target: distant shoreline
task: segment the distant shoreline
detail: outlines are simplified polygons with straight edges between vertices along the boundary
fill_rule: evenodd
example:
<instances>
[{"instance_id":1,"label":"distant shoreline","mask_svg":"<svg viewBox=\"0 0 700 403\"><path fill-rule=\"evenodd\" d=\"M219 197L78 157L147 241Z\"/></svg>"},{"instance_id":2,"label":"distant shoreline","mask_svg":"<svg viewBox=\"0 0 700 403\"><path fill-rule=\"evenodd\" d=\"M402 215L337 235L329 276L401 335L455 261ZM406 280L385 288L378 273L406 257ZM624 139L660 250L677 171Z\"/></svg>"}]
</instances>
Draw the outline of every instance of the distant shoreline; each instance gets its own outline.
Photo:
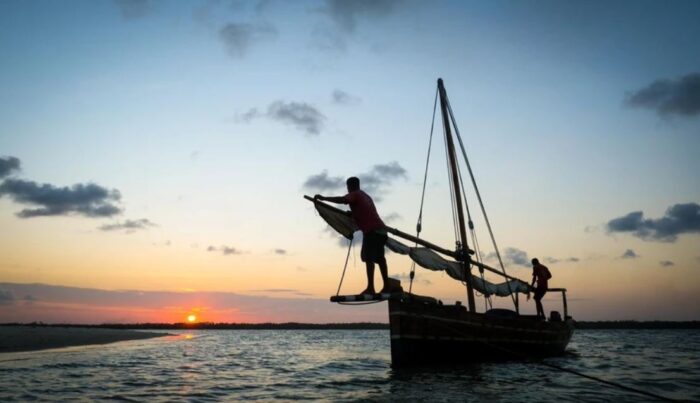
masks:
<instances>
[{"instance_id":1,"label":"distant shoreline","mask_svg":"<svg viewBox=\"0 0 700 403\"><path fill-rule=\"evenodd\" d=\"M147 323L125 324L56 324L34 323L10 323L0 324L0 328L9 326L30 327L44 327L114 329L163 330L192 330L203 329L224 330L228 329L239 330L380 330L389 329L389 324L385 323L364 322L350 323L327 323L323 324L288 322L286 323L198 323L194 324L182 323ZM576 321L575 325L576 329L594 330L633 329L643 329L647 330L662 329L700 329L700 321Z\"/></svg>"},{"instance_id":2,"label":"distant shoreline","mask_svg":"<svg viewBox=\"0 0 700 403\"><path fill-rule=\"evenodd\" d=\"M146 332L142 331L110 328L98 327L56 325L46 326L12 324L14 325L2 324L0 328L0 353L8 353L40 350L89 345L98 345L130 340L139 340L167 336L167 333Z\"/></svg>"}]
</instances>

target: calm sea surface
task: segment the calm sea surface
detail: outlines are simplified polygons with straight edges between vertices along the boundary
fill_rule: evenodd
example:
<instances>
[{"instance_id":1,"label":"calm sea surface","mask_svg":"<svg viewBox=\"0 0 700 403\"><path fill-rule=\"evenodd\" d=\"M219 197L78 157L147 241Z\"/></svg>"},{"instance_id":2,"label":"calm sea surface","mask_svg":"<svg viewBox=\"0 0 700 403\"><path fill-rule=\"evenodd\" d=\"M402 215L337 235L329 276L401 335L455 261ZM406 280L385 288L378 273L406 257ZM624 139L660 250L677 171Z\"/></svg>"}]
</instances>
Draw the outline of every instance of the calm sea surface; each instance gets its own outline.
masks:
<instances>
[{"instance_id":1,"label":"calm sea surface","mask_svg":"<svg viewBox=\"0 0 700 403\"><path fill-rule=\"evenodd\" d=\"M532 363L491 363L466 367L395 371L390 368L389 333L383 330L360 331L356 330L204 330L185 332L164 338L35 352L0 354L0 401L116 399L130 401L224 401L249 399L270 400L316 399L338 401L372 400L377 401L599 401L647 401L651 399ZM591 330L577 331L569 347L570 355L545 361L672 398L700 401L700 330Z\"/></svg>"}]
</instances>

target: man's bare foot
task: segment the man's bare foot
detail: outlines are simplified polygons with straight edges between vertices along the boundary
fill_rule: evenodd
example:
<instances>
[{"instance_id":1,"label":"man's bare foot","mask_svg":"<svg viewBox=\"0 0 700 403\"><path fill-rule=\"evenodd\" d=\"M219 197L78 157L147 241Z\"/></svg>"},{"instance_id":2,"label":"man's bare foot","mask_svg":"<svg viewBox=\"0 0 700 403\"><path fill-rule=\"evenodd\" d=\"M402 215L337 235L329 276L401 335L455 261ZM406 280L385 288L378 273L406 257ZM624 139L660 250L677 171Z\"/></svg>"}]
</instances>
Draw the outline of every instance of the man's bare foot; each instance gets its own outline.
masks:
<instances>
[{"instance_id":1,"label":"man's bare foot","mask_svg":"<svg viewBox=\"0 0 700 403\"><path fill-rule=\"evenodd\" d=\"M375 291L374 288L369 288L368 286L368 288L361 292L361 294L375 295Z\"/></svg>"}]
</instances>

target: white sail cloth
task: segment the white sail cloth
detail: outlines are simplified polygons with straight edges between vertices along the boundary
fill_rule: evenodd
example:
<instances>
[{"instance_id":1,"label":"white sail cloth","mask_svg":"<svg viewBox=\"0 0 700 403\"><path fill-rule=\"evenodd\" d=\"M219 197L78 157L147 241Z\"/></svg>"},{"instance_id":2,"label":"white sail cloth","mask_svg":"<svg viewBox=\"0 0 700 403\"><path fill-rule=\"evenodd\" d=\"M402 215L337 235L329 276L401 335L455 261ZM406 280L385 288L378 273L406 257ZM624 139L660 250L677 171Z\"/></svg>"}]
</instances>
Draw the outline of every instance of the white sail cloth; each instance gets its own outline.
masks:
<instances>
[{"instance_id":1,"label":"white sail cloth","mask_svg":"<svg viewBox=\"0 0 700 403\"><path fill-rule=\"evenodd\" d=\"M445 271L451 278L461 281L466 279L462 266L459 262L447 260L432 250L424 247L410 247L390 237L385 246L397 254L407 255L421 267L435 271ZM322 203L315 202L315 206L320 215L330 226L347 239L352 239L354 232L358 231L358 227L348 212L342 211ZM472 274L471 278L473 288L486 295L507 296L517 292L526 293L530 292L530 286L525 282L518 280L511 280L497 285Z\"/></svg>"},{"instance_id":2,"label":"white sail cloth","mask_svg":"<svg viewBox=\"0 0 700 403\"><path fill-rule=\"evenodd\" d=\"M435 271L444 270L451 278L461 281L465 281L466 277L462 265L458 262L445 259L437 253L428 248L422 247L409 247L389 237L385 246L396 253L407 255L420 266L427 269ZM508 296L515 292L527 293L531 290L528 284L519 280L512 280L499 284L495 284L485 280L478 276L472 275L471 280L473 288L482 293L487 295Z\"/></svg>"}]
</instances>

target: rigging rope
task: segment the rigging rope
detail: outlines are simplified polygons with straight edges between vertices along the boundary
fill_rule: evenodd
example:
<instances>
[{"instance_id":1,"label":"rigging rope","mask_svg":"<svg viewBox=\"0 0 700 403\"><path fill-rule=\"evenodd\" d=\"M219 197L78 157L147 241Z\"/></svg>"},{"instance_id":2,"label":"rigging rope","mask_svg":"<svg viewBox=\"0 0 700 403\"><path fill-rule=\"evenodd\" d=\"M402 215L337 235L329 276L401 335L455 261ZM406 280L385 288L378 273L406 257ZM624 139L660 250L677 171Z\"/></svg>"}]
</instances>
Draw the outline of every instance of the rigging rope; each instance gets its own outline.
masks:
<instances>
[{"instance_id":1,"label":"rigging rope","mask_svg":"<svg viewBox=\"0 0 700 403\"><path fill-rule=\"evenodd\" d=\"M466 163L471 180L473 186L483 214L499 263L504 274L507 274L506 270L491 227L478 187L476 183L474 175L469 162L463 142L453 114L449 98L445 94L446 102L449 112L450 118L460 145L461 150ZM510 293L513 302L518 310L518 303L512 292L510 282L506 277L506 283Z\"/></svg>"},{"instance_id":2,"label":"rigging rope","mask_svg":"<svg viewBox=\"0 0 700 403\"><path fill-rule=\"evenodd\" d=\"M348 249L343 270L337 291L336 296L338 296L343 282L347 267L349 259L350 254L352 247L354 239L353 235L353 239L349 240Z\"/></svg>"},{"instance_id":3,"label":"rigging rope","mask_svg":"<svg viewBox=\"0 0 700 403\"><path fill-rule=\"evenodd\" d=\"M422 230L422 222L424 201L426 188L427 180L431 151L436 111L438 95L438 91L437 88L434 101L434 106L431 124L428 149L427 154L421 198L419 213L416 228L416 238L419 238L420 233ZM416 265L415 261L412 261L410 275L409 294L411 293L413 281L415 276L415 269ZM418 246L417 241L414 246L414 248Z\"/></svg>"},{"instance_id":4,"label":"rigging rope","mask_svg":"<svg viewBox=\"0 0 700 403\"><path fill-rule=\"evenodd\" d=\"M336 295L338 297L340 292L348 264L349 260L350 253L352 249L354 239L354 235L353 238L349 241L348 250L340 281L338 287ZM377 300L373 301L368 301L360 302L362 301L352 302L343 302L339 301L338 304L343 305L364 305L382 302L382 300Z\"/></svg>"},{"instance_id":5,"label":"rigging rope","mask_svg":"<svg viewBox=\"0 0 700 403\"><path fill-rule=\"evenodd\" d=\"M458 177L459 177L461 188L463 193L464 205L467 213L468 223L469 230L476 257L477 262L482 262L477 236L474 226L473 220L471 214L467 197L467 192L462 179L463 179L460 169L458 164L457 168L459 173ZM483 294L484 298L485 310L489 309L489 303L493 307L489 295ZM485 281L484 273L484 269L481 267L479 267L479 271L480 275L482 281Z\"/></svg>"},{"instance_id":6,"label":"rigging rope","mask_svg":"<svg viewBox=\"0 0 700 403\"><path fill-rule=\"evenodd\" d=\"M466 188L463 183L461 172L459 172L459 177L461 187L463 192L464 200L464 204L466 209L468 220L468 225L474 249L477 262L482 262L481 254L475 229L470 210L466 192ZM489 304L492 309L492 303L491 298L488 294L483 294L484 298L485 310L489 309ZM485 281L484 270L482 267L479 267L479 271L480 275L482 281ZM459 171L459 165L457 170Z\"/></svg>"}]
</instances>

